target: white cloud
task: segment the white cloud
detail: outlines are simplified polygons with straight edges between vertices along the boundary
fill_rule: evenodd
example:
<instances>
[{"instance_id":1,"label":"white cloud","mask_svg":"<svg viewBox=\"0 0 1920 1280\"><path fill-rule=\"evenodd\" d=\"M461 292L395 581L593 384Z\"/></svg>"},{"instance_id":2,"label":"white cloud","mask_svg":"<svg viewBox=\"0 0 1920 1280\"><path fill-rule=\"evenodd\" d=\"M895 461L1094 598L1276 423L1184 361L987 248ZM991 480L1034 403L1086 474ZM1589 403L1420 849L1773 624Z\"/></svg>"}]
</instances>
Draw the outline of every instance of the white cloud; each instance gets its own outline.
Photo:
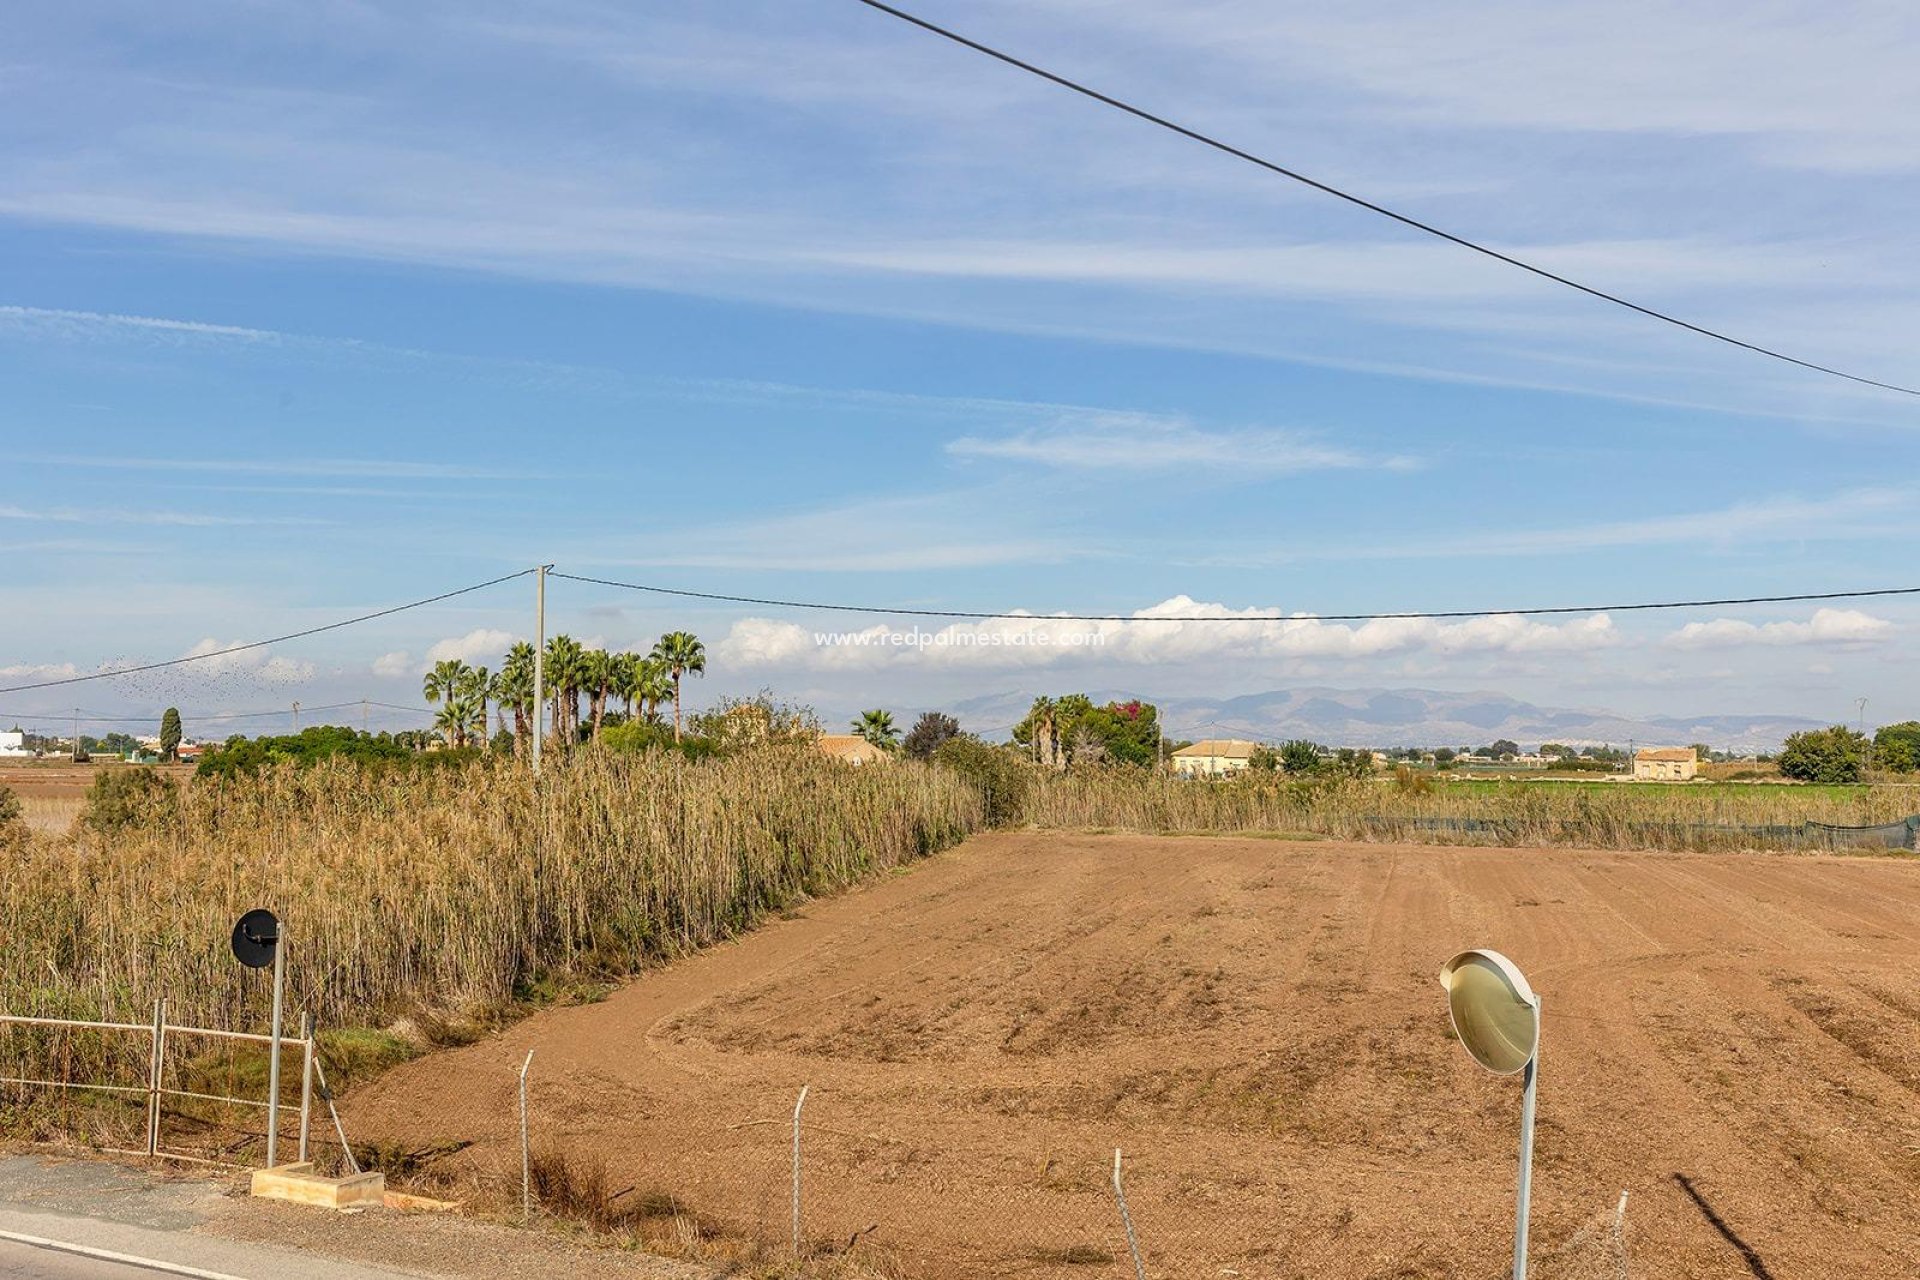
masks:
<instances>
[{"instance_id":1,"label":"white cloud","mask_svg":"<svg viewBox=\"0 0 1920 1280\"><path fill-rule=\"evenodd\" d=\"M202 659L192 664L192 669L199 674L243 674L270 684L297 684L310 681L318 670L313 662L273 654L269 648L251 648L235 653L222 652L248 642L238 641L222 641L209 637L192 646L183 656Z\"/></svg>"},{"instance_id":2,"label":"white cloud","mask_svg":"<svg viewBox=\"0 0 1920 1280\"><path fill-rule=\"evenodd\" d=\"M31 681L57 680L69 678L82 674L74 664L68 662L56 664L14 664L0 667L0 678L11 679L23 679Z\"/></svg>"},{"instance_id":3,"label":"white cloud","mask_svg":"<svg viewBox=\"0 0 1920 1280\"><path fill-rule=\"evenodd\" d=\"M516 633L498 629L478 628L462 636L440 640L428 649L423 667L428 668L441 661L455 659L471 664L497 667L510 647L524 638Z\"/></svg>"},{"instance_id":4,"label":"white cloud","mask_svg":"<svg viewBox=\"0 0 1920 1280\"><path fill-rule=\"evenodd\" d=\"M1442 656L1588 652L1621 642L1610 618L1603 614L1557 623L1543 623L1508 614L1462 620L1392 619L1355 624L1329 622L1272 609L1241 609L1176 596L1121 620L1089 622L1057 617L1025 616L949 624L929 630L886 623L848 632L761 617L739 620L714 648L720 660L742 666L790 666L823 670L874 669L901 662L989 668L1030 668L1099 661L1142 665L1207 661L1315 658L1366 658L1423 652Z\"/></svg>"},{"instance_id":5,"label":"white cloud","mask_svg":"<svg viewBox=\"0 0 1920 1280\"><path fill-rule=\"evenodd\" d=\"M1687 624L1667 637L1665 643L1674 648L1697 649L1754 645L1781 646L1876 643L1890 639L1897 630L1893 622L1853 609L1819 608L1806 622L1780 621L1757 624L1742 620L1723 618Z\"/></svg>"},{"instance_id":6,"label":"white cloud","mask_svg":"<svg viewBox=\"0 0 1920 1280\"><path fill-rule=\"evenodd\" d=\"M954 456L1003 459L1077 470L1155 471L1179 467L1271 476L1318 470L1372 468L1410 469L1415 463L1406 457L1374 457L1321 442L1306 433L1274 429L1207 431L1180 417L1120 412L1080 411L1063 415L1055 424L1004 437L965 436L949 442L946 450Z\"/></svg>"},{"instance_id":7,"label":"white cloud","mask_svg":"<svg viewBox=\"0 0 1920 1280\"><path fill-rule=\"evenodd\" d=\"M412 664L409 652L405 650L398 650L383 654L376 658L370 668L375 675L383 677L401 677L412 673L415 669Z\"/></svg>"}]
</instances>

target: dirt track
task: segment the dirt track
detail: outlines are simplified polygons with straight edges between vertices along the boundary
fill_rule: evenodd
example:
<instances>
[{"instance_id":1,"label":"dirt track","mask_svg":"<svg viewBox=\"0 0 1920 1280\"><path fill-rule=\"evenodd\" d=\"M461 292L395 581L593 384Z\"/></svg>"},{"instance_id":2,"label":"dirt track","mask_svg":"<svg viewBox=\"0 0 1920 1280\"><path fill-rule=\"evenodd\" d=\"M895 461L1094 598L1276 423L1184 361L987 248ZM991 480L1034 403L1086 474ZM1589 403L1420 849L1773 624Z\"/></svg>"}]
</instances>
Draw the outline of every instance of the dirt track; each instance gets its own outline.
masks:
<instances>
[{"instance_id":1,"label":"dirt track","mask_svg":"<svg viewBox=\"0 0 1920 1280\"><path fill-rule=\"evenodd\" d=\"M672 1190L708 1215L746 1229L785 1230L791 1100L809 1081L806 1208L810 1237L894 1249L903 1272L939 1276L1132 1274L1107 1181L1114 1146L1127 1149L1129 1198L1152 1276L1497 1277L1508 1251L1518 1085L1480 1073L1451 1039L1435 971L1458 948L1492 945L1518 960L1542 995L1545 1015L1534 1227L1537 1278L1616 1277L1608 1224L1621 1189L1631 1190L1626 1232L1633 1277L1909 1277L1920 1273L1920 863L1882 860L1415 847L1043 833L996 835L633 983L601 1004L544 1013L496 1040L411 1063L353 1099L346 1119L356 1139L477 1140L464 1159L503 1162L513 1149L512 1077L532 1047L536 1136L607 1157L614 1187Z\"/></svg>"}]
</instances>

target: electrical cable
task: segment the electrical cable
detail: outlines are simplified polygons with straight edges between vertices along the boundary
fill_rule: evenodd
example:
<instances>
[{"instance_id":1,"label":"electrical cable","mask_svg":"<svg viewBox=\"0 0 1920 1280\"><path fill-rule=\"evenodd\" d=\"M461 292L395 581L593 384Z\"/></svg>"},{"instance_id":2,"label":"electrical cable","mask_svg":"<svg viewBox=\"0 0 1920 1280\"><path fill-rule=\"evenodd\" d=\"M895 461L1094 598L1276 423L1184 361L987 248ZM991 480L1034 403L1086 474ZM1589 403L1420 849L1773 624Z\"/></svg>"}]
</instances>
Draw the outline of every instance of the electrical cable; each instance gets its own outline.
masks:
<instances>
[{"instance_id":1,"label":"electrical cable","mask_svg":"<svg viewBox=\"0 0 1920 1280\"><path fill-rule=\"evenodd\" d=\"M1747 351L1852 382L1902 394L1920 396L1920 390L1848 372L1749 342L1594 287L1338 188L1098 90L878 0L856 0L863 5L1149 123L1423 233L1644 316Z\"/></svg>"},{"instance_id":2,"label":"electrical cable","mask_svg":"<svg viewBox=\"0 0 1920 1280\"><path fill-rule=\"evenodd\" d=\"M1252 623L1301 622L1351 622L1610 613L1918 595L1920 587L1597 605L1347 614L1298 614L1291 616L1241 615L1237 616L1158 614L1141 615L1001 612L926 609L897 606L872 606L753 597L638 584L552 571L549 576L585 583L670 596L781 608L964 620L1014 620L1032 622L1066 621L1143 623L1164 622Z\"/></svg>"},{"instance_id":3,"label":"electrical cable","mask_svg":"<svg viewBox=\"0 0 1920 1280\"><path fill-rule=\"evenodd\" d=\"M345 628L477 591L535 573L536 569L530 568L480 583L340 621L279 636L233 646L212 652L61 679L0 688L0 695L77 684L164 669L227 656Z\"/></svg>"}]
</instances>

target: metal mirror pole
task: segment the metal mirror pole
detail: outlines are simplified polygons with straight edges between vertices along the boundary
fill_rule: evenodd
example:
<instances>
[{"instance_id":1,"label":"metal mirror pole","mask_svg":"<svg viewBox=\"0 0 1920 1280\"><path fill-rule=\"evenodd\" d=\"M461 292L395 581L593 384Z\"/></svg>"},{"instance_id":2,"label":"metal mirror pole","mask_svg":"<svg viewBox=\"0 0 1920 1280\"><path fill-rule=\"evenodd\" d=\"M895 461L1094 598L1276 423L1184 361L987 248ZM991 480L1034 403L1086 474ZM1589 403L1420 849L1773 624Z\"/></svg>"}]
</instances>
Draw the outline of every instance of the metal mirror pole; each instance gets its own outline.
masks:
<instances>
[{"instance_id":1,"label":"metal mirror pole","mask_svg":"<svg viewBox=\"0 0 1920 1280\"><path fill-rule=\"evenodd\" d=\"M281 1047L283 1020L284 964L286 950L284 924L276 927L273 953L273 994L269 1075L267 1162L268 1168L277 1167L278 1119L280 1092Z\"/></svg>"},{"instance_id":2,"label":"metal mirror pole","mask_svg":"<svg viewBox=\"0 0 1920 1280\"><path fill-rule=\"evenodd\" d=\"M1514 1280L1525 1280L1527 1269L1528 1237L1530 1209L1531 1172L1534 1134L1538 1059L1537 1040L1534 1053L1525 1067L1517 1197L1513 1274ZM1534 1003L1537 1011L1540 1002L1536 996Z\"/></svg>"}]
</instances>

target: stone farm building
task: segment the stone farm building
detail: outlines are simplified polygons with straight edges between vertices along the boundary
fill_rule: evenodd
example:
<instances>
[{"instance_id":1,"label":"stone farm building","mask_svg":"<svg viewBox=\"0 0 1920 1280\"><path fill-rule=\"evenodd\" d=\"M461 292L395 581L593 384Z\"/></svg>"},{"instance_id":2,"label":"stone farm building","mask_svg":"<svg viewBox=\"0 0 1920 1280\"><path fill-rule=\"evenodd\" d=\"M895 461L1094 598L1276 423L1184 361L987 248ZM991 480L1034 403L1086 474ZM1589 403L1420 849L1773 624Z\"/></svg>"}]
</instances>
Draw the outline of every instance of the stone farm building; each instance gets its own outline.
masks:
<instances>
[{"instance_id":1,"label":"stone farm building","mask_svg":"<svg viewBox=\"0 0 1920 1280\"><path fill-rule=\"evenodd\" d=\"M1659 748L1639 750L1634 757L1633 770L1634 780L1673 781L1688 781L1696 778L1698 762L1695 750L1688 748Z\"/></svg>"},{"instance_id":2,"label":"stone farm building","mask_svg":"<svg viewBox=\"0 0 1920 1280\"><path fill-rule=\"evenodd\" d=\"M1206 739L1176 750L1171 757L1172 772L1181 776L1222 776L1247 769L1258 744L1248 740L1226 739Z\"/></svg>"},{"instance_id":3,"label":"stone farm building","mask_svg":"<svg viewBox=\"0 0 1920 1280\"><path fill-rule=\"evenodd\" d=\"M854 766L861 766L889 761L888 753L859 735L853 734L819 734L815 739L816 748L829 757Z\"/></svg>"}]
</instances>

